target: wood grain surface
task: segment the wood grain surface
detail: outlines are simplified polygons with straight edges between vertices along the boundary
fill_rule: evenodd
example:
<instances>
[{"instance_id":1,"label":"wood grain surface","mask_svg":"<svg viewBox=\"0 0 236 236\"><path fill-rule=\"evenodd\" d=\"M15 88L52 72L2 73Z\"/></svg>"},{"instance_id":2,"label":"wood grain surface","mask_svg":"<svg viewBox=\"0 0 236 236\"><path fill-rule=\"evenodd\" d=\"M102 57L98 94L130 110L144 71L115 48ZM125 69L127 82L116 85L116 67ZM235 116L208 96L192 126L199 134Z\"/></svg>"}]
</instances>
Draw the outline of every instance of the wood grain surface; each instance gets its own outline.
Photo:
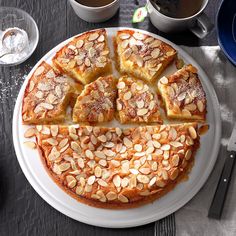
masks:
<instances>
[{"instance_id":1,"label":"wood grain surface","mask_svg":"<svg viewBox=\"0 0 236 236\"><path fill-rule=\"evenodd\" d=\"M144 29L163 36L178 44L194 46L203 45L216 45L217 43L215 30L203 40L200 40L189 32L186 32L173 35L166 35L158 31L147 19L142 23L132 25L131 20L131 16L138 3L141 6L145 4L145 0L121 0L120 10L112 19L104 23L98 24L87 23L77 17L67 0L0 0L0 7L5 6L10 6L20 8L28 12L35 20L38 25L40 33L40 40L37 48L33 55L24 63L18 66L12 67L0 67L0 236L11 235L31 235L86 235L90 236L95 235L123 235L134 235L138 236L145 235L175 235L175 229L174 214L158 222L139 227L126 229L108 229L90 226L73 220L61 214L50 206L35 192L26 179L17 161L12 141L12 118L14 106L19 90L27 74L36 62L49 50L65 39L81 32L96 28L105 27L126 26ZM210 0L206 12L213 22L219 4L219 0Z\"/></svg>"}]
</instances>

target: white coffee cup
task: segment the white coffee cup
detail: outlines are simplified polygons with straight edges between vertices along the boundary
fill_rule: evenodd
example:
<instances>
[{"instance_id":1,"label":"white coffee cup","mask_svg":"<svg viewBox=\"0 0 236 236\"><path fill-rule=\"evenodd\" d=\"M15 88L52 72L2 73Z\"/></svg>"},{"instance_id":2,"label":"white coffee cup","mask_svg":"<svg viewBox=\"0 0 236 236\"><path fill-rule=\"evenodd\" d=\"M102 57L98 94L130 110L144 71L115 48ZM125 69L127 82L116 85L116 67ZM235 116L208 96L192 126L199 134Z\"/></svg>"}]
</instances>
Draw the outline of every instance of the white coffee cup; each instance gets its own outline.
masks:
<instances>
[{"instance_id":1,"label":"white coffee cup","mask_svg":"<svg viewBox=\"0 0 236 236\"><path fill-rule=\"evenodd\" d=\"M208 1L209 0L204 0L201 9L195 14L191 16L184 18L175 18L167 16L161 13L155 8L150 0L147 0L147 5L146 5L149 15L151 21L153 25L161 31L168 33L180 31L187 29L191 30L197 37L202 38L203 38L212 30L213 26L210 21L209 19L203 11L207 5Z\"/></svg>"},{"instance_id":2,"label":"white coffee cup","mask_svg":"<svg viewBox=\"0 0 236 236\"><path fill-rule=\"evenodd\" d=\"M74 0L69 0L72 7L77 15L78 16L82 19L88 22L95 23L102 22L107 20L114 16L117 11L119 8L119 6L120 0L115 0L112 2L110 4L99 7L91 7L83 5Z\"/></svg>"}]
</instances>

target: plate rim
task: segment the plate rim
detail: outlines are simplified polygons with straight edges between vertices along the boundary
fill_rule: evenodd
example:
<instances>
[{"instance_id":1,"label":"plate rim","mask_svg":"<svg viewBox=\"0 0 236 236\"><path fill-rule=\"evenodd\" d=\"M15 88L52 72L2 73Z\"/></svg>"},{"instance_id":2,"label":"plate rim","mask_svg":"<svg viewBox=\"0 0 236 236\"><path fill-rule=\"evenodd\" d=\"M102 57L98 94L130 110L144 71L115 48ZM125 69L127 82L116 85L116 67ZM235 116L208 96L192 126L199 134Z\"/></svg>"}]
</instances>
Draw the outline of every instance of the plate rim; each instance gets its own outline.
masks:
<instances>
[{"instance_id":1,"label":"plate rim","mask_svg":"<svg viewBox=\"0 0 236 236\"><path fill-rule=\"evenodd\" d=\"M12 124L12 128L13 142L17 159L24 174L30 184L39 195L50 205L58 211L67 216L73 219L87 224L101 227L114 228L123 228L139 226L147 224L163 218L173 213L182 207L192 199L196 195L206 182L211 173L216 162L220 146L221 132L222 126L220 112L220 107L218 99L214 88L210 80L206 80L204 84L211 95L214 108L215 127L217 127L216 132L214 146L211 153L212 157L208 165L197 184L191 188L191 191L178 201L177 205L169 207L167 211L161 217L159 216L146 217L141 219L134 219L128 222L119 223L119 222L110 224L99 219L90 218L90 219L82 215L76 218L73 215L64 205L60 205L59 202L54 202L52 197L49 195L44 186L39 185L37 179L33 175L27 168L24 163L24 159L23 154L21 150L20 140L17 138L18 122L19 117L17 116L20 112L23 94L28 80L37 66L51 54L56 52L61 46L65 44L73 38L82 34L89 31L86 31L79 34L73 36L63 41L57 45L44 55L35 65L31 70L27 76L21 88L16 101L14 109ZM150 35L159 39L169 44L175 48L182 56L188 58L188 61L197 66L198 69L204 77L208 78L205 72L197 62L187 53L182 48L168 40L156 34L144 30L127 27L107 27L103 29L112 31L125 29L137 31Z\"/></svg>"}]
</instances>

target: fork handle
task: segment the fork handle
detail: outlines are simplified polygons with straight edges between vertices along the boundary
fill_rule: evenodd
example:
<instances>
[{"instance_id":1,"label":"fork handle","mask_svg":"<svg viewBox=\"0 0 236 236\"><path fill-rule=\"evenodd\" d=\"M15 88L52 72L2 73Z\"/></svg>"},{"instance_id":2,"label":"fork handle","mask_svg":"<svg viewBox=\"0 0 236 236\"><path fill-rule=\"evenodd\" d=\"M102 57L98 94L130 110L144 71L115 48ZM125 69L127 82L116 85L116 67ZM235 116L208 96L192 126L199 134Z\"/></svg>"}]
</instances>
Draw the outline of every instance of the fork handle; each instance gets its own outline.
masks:
<instances>
[{"instance_id":1,"label":"fork handle","mask_svg":"<svg viewBox=\"0 0 236 236\"><path fill-rule=\"evenodd\" d=\"M223 170L222 171L221 176L218 183L217 188L212 201L208 214L208 217L216 219L220 219L224 204L228 188L230 183L231 177L232 172L235 161L236 156L236 152L230 151L232 152L229 152L224 164Z\"/></svg>"}]
</instances>

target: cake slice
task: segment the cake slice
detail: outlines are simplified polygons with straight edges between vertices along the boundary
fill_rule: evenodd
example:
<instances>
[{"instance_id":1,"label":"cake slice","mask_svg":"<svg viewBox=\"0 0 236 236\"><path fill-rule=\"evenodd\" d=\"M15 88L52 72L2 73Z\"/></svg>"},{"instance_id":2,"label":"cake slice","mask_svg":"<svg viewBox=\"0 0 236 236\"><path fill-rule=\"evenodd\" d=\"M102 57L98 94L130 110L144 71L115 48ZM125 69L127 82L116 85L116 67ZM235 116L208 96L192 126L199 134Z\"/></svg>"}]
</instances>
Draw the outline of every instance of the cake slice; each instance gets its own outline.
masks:
<instances>
[{"instance_id":1,"label":"cake slice","mask_svg":"<svg viewBox=\"0 0 236 236\"><path fill-rule=\"evenodd\" d=\"M197 133L197 126L194 122L189 124L146 126L126 129L122 130L118 128L83 126L37 126L37 144L43 161L48 171L56 183L69 194L79 201L96 207L107 208L128 208L137 207L146 203L152 202L170 191L180 182L185 179L193 165L194 156L199 146L199 137Z\"/></svg>"},{"instance_id":2,"label":"cake slice","mask_svg":"<svg viewBox=\"0 0 236 236\"><path fill-rule=\"evenodd\" d=\"M116 83L116 79L112 76L108 76L104 77L101 77L87 85L85 87L81 94L77 97L76 103L73 109L73 122L82 122L97 123L109 121L113 119L115 110L115 101L117 94Z\"/></svg>"},{"instance_id":3,"label":"cake slice","mask_svg":"<svg viewBox=\"0 0 236 236\"><path fill-rule=\"evenodd\" d=\"M197 73L197 69L191 65L187 65L182 68L172 75L168 77L164 77L159 80L158 85L159 90L164 102L166 110L167 116L170 118L176 118L185 120L186 119L194 120L205 121L206 117L206 96L203 88Z\"/></svg>"},{"instance_id":4,"label":"cake slice","mask_svg":"<svg viewBox=\"0 0 236 236\"><path fill-rule=\"evenodd\" d=\"M109 57L109 51L107 37L105 29L101 29L97 30L91 31L80 35L76 37L70 42L60 49L56 54L53 59L53 63L62 71L73 78L77 80L83 84L87 84L89 83L100 75L107 74L111 72L111 61Z\"/></svg>"},{"instance_id":5,"label":"cake slice","mask_svg":"<svg viewBox=\"0 0 236 236\"><path fill-rule=\"evenodd\" d=\"M119 81L117 85L118 91L117 107L120 123L151 123L153 122L162 123L162 121L159 110L158 98L156 93L145 83L141 80L128 76L124 76L119 79Z\"/></svg>"},{"instance_id":6,"label":"cake slice","mask_svg":"<svg viewBox=\"0 0 236 236\"><path fill-rule=\"evenodd\" d=\"M23 124L45 124L53 122L56 123L64 121L66 117L66 110L67 106L73 97L78 95L82 89L82 86L75 82L71 79L61 74L45 62L42 62L37 68L34 72L29 81L26 87L23 99L22 110L22 118Z\"/></svg>"},{"instance_id":7,"label":"cake slice","mask_svg":"<svg viewBox=\"0 0 236 236\"><path fill-rule=\"evenodd\" d=\"M160 40L148 35L142 33L137 31L129 30L121 30L117 32L115 40L114 40L118 69L121 73L125 73L133 75L137 77L145 80L148 82L154 82L163 70L172 62L176 55L176 50L166 43Z\"/></svg>"}]
</instances>

